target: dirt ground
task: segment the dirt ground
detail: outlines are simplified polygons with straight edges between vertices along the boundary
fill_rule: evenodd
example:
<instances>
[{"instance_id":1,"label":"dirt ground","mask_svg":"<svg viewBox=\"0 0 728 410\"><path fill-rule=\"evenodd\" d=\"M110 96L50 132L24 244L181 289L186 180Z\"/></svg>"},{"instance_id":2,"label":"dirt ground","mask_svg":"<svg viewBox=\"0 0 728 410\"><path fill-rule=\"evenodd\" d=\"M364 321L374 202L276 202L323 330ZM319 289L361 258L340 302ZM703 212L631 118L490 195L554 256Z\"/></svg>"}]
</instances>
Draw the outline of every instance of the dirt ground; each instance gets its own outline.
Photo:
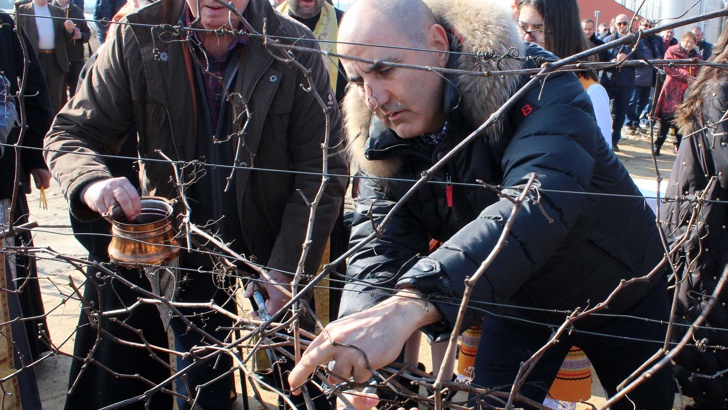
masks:
<instances>
[{"instance_id":1,"label":"dirt ground","mask_svg":"<svg viewBox=\"0 0 728 410\"><path fill-rule=\"evenodd\" d=\"M69 283L73 282L79 289L84 281L83 275L70 269L68 264L52 260L49 256L44 256L38 263L44 302L48 316L49 331L56 346L63 352L71 352L74 340L74 332L79 312L79 301L74 297ZM84 257L86 253L73 237L70 227L66 203L56 182L47 193L49 205L47 210L39 209L37 191L29 196L31 219L36 221L41 225L33 232L36 246L47 247L65 255ZM49 410L63 409L70 359L62 356L55 356L41 362L36 369L44 407ZM656 187L656 170L650 154L649 145L644 136L634 137L627 136L620 144L621 151L617 155L627 168L633 177L646 186ZM658 157L656 163L661 178L667 180L675 157L668 148L662 156ZM431 371L429 348L423 337L420 360ZM603 393L598 383L594 383L592 403L597 406L603 402ZM265 399L271 404L275 402L272 396L266 394ZM243 409L242 402L238 399L235 409ZM252 408L263 408L254 404L251 398ZM680 408L678 399L676 408Z\"/></svg>"}]
</instances>

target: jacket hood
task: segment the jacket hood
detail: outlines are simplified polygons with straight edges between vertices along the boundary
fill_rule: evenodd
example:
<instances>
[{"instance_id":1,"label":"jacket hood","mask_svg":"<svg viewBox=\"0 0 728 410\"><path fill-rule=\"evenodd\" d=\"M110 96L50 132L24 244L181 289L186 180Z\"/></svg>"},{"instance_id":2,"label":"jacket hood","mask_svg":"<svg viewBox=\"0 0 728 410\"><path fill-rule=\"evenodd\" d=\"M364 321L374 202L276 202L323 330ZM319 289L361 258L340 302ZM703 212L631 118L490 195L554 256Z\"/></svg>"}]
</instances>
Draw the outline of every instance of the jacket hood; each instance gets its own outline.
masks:
<instances>
[{"instance_id":1,"label":"jacket hood","mask_svg":"<svg viewBox=\"0 0 728 410\"><path fill-rule=\"evenodd\" d=\"M448 32L451 38L451 50L459 46L460 53L449 67L481 73L499 70L516 70L523 67L521 60L508 58L501 59L491 58L505 55L524 56L525 47L519 36L510 11L494 0L423 0L433 12L437 20ZM464 121L477 126L483 123L510 98L520 85L520 76L483 76L459 75L454 78L455 91L460 97L458 106L462 106ZM349 88L342 104L344 115L346 135L353 169L358 169L369 175L380 177L393 177L401 166L402 157L373 160L367 159L365 153L374 116L361 99L354 88ZM492 127L488 137L491 145L499 145L503 137L501 120Z\"/></svg>"}]
</instances>

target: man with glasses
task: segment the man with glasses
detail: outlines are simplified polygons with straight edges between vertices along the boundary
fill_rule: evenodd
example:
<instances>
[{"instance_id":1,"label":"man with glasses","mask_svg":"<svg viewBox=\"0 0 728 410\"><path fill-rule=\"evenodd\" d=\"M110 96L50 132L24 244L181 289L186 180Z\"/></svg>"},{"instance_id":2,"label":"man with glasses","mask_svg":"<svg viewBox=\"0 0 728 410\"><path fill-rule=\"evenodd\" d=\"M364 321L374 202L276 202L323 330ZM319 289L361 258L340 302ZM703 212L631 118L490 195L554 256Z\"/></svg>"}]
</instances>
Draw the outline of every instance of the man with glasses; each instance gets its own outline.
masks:
<instances>
[{"instance_id":1,"label":"man with glasses","mask_svg":"<svg viewBox=\"0 0 728 410\"><path fill-rule=\"evenodd\" d=\"M619 68L604 70L600 81L607 91L610 98L610 107L612 115L613 124L612 131L612 147L615 152L619 151L618 143L621 137L621 133L624 123L633 89L635 82L635 72L634 68L624 67ZM624 36L629 35L631 30L631 18L624 14L620 14L615 18L616 32L604 39L605 43L620 39ZM635 59L631 55L634 44L624 44L607 50L608 61L616 63L620 63L628 59Z\"/></svg>"},{"instance_id":2,"label":"man with glasses","mask_svg":"<svg viewBox=\"0 0 728 410\"><path fill-rule=\"evenodd\" d=\"M600 23L598 27L598 33L597 37L598 39L603 41L604 38L611 34L608 23Z\"/></svg>"}]
</instances>

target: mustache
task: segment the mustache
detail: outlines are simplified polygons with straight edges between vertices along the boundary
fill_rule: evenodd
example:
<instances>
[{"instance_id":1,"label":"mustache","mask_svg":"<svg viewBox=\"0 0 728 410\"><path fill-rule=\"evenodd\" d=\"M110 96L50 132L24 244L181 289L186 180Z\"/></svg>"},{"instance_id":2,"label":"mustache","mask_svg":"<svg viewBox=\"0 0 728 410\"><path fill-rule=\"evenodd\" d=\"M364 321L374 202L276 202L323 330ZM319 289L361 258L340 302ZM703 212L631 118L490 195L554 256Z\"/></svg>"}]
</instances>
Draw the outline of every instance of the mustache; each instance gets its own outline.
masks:
<instances>
[{"instance_id":1,"label":"mustache","mask_svg":"<svg viewBox=\"0 0 728 410\"><path fill-rule=\"evenodd\" d=\"M401 111L405 108L404 104L398 101L394 102L389 102L385 104L380 105L378 100L374 97L368 97L368 104L371 111L374 112L378 111L385 115L390 115L395 112Z\"/></svg>"}]
</instances>

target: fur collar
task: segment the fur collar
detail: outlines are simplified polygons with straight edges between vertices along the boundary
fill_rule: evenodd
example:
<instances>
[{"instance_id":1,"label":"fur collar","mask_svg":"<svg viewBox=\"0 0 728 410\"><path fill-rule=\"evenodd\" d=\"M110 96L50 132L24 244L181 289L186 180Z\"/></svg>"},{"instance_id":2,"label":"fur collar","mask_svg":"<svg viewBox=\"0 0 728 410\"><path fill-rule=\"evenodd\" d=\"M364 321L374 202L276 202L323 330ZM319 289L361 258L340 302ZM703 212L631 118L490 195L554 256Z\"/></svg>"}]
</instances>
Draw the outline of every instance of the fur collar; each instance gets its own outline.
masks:
<instances>
[{"instance_id":1,"label":"fur collar","mask_svg":"<svg viewBox=\"0 0 728 410\"><path fill-rule=\"evenodd\" d=\"M514 70L522 67L523 63L514 59L503 59L498 63L478 57L490 53L501 56L509 53L524 56L524 44L520 39L510 11L495 0L424 0L441 24L461 41L464 54L458 57L455 69L479 71ZM355 88L350 87L342 104L344 115L345 129L353 170L359 169L369 175L380 177L392 177L397 173L401 165L402 158L393 158L369 161L365 156L370 124L373 116L359 96ZM519 76L470 76L464 75L457 78L457 87L460 93L466 121L472 124L482 125L518 88ZM502 138L502 124L496 124L489 138L497 140ZM494 145L500 141L489 141Z\"/></svg>"}]
</instances>

